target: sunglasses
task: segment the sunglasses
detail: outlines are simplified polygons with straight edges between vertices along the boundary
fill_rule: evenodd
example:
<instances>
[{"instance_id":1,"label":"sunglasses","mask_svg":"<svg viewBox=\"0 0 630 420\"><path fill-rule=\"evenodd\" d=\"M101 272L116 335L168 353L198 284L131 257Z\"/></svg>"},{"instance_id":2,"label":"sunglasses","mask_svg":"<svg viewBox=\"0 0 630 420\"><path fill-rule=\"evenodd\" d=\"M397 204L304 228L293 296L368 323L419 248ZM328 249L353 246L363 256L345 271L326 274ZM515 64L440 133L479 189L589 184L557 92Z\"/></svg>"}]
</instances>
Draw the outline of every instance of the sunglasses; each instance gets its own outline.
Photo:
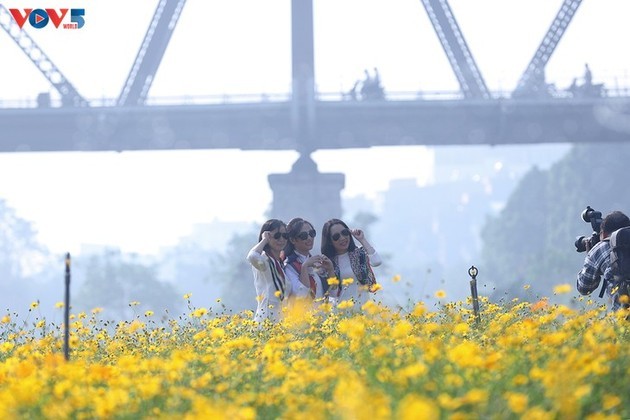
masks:
<instances>
[{"instance_id":1,"label":"sunglasses","mask_svg":"<svg viewBox=\"0 0 630 420\"><path fill-rule=\"evenodd\" d=\"M350 233L349 229L345 228L339 234L339 232L332 235L331 238L335 242L339 240L342 234L344 237L348 237L350 234Z\"/></svg>"},{"instance_id":2,"label":"sunglasses","mask_svg":"<svg viewBox=\"0 0 630 420\"><path fill-rule=\"evenodd\" d=\"M276 232L273 236L273 237L275 240L279 240L281 237L286 240L287 238L288 240L288 235L289 234L285 233Z\"/></svg>"},{"instance_id":3,"label":"sunglasses","mask_svg":"<svg viewBox=\"0 0 630 420\"><path fill-rule=\"evenodd\" d=\"M299 239L302 240L306 240L309 236L313 239L316 235L316 231L315 230L311 230L307 232L305 231L301 232L295 236Z\"/></svg>"}]
</instances>

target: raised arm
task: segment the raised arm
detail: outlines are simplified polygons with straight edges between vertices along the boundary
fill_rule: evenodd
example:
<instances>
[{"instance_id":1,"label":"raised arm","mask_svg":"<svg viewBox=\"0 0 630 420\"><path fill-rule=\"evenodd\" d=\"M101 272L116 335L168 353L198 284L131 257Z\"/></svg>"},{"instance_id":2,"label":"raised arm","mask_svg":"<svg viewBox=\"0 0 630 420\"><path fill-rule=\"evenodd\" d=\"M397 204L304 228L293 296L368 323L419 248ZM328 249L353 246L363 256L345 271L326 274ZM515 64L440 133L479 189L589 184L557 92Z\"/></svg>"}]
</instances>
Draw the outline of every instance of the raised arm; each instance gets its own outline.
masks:
<instances>
[{"instance_id":1,"label":"raised arm","mask_svg":"<svg viewBox=\"0 0 630 420\"><path fill-rule=\"evenodd\" d=\"M351 232L354 238L356 238L360 243L363 248L367 253L369 257L370 261L370 265L374 266L378 266L382 264L382 260L379 254L374 248L368 241L365 236L365 234L362 230L358 229L353 229Z\"/></svg>"},{"instance_id":2,"label":"raised arm","mask_svg":"<svg viewBox=\"0 0 630 420\"><path fill-rule=\"evenodd\" d=\"M261 241L254 246L248 253L246 258L249 263L253 266L260 271L264 271L267 269L266 258L262 256L262 252L269 241L270 235L271 234L268 230L262 233L262 237Z\"/></svg>"}]
</instances>

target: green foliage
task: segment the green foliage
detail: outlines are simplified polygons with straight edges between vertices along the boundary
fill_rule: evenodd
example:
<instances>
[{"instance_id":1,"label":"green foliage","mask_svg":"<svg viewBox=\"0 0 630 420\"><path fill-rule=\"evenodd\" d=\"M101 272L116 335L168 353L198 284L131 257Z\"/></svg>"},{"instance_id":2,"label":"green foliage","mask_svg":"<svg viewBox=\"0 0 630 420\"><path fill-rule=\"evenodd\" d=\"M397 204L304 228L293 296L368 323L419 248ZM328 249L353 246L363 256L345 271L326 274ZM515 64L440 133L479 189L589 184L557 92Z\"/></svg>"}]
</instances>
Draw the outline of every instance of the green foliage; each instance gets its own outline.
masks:
<instances>
[{"instance_id":1,"label":"green foliage","mask_svg":"<svg viewBox=\"0 0 630 420\"><path fill-rule=\"evenodd\" d=\"M190 294L196 306L207 307L219 298L222 285L216 277L213 269L217 259L218 252L205 248L200 244L191 240L183 240L175 247L166 251L158 263L160 268L160 276L177 287L180 296Z\"/></svg>"},{"instance_id":2,"label":"green foliage","mask_svg":"<svg viewBox=\"0 0 630 420\"><path fill-rule=\"evenodd\" d=\"M354 216L352 220L348 222L349 226L353 228L358 228L364 230L365 234L368 239L370 238L371 228L379 219L374 213L363 211L358 211Z\"/></svg>"},{"instance_id":3,"label":"green foliage","mask_svg":"<svg viewBox=\"0 0 630 420\"><path fill-rule=\"evenodd\" d=\"M252 231L242 234L236 234L232 237L227 245L225 253L215 257L215 261L211 264L213 268L214 278L220 286L222 303L229 309L236 311L248 310L256 308L256 294L253 279L252 267L246 260L247 253L256 244L258 237L258 228L252 225Z\"/></svg>"},{"instance_id":4,"label":"green foliage","mask_svg":"<svg viewBox=\"0 0 630 420\"><path fill-rule=\"evenodd\" d=\"M171 313L177 313L182 307L182 299L171 284L160 281L157 277L156 268L139 262L134 256L124 256L119 251L107 250L103 254L91 256L84 268L84 281L81 285L74 302L73 307L84 311L89 311L95 308L104 308L104 316L123 318L130 316L133 310L151 310L158 314L165 310ZM130 305L131 302L139 302L138 306Z\"/></svg>"},{"instance_id":5,"label":"green foliage","mask_svg":"<svg viewBox=\"0 0 630 420\"><path fill-rule=\"evenodd\" d=\"M588 205L602 212L604 216L615 209L630 213L630 196L626 193L630 180L630 173L627 169L630 159L630 144L588 144L575 146L567 155L548 170L544 171L534 168L523 178L498 216L489 218L482 231L484 272L496 286L495 298L504 294L523 297L523 285L531 284L533 292L540 295L549 293L550 285L561 283L574 283L576 275L582 265L584 254L577 253L573 244L577 236L591 234L591 226L580 219L580 213Z\"/></svg>"},{"instance_id":6,"label":"green foliage","mask_svg":"<svg viewBox=\"0 0 630 420\"><path fill-rule=\"evenodd\" d=\"M50 255L47 249L38 242L35 231L30 222L23 219L16 214L15 210L8 206L4 200L0 198L0 305L4 308L11 308L27 306L31 302L43 298L42 293L48 286L42 284L43 276L46 267L50 262ZM58 267L62 267L62 261ZM45 290L50 294L51 290Z\"/></svg>"},{"instance_id":7,"label":"green foliage","mask_svg":"<svg viewBox=\"0 0 630 420\"><path fill-rule=\"evenodd\" d=\"M28 275L30 270L44 259L46 255L44 248L37 242L36 235L31 223L19 217L12 208L8 206L4 200L0 198L0 278L5 281L9 279L16 279Z\"/></svg>"}]
</instances>

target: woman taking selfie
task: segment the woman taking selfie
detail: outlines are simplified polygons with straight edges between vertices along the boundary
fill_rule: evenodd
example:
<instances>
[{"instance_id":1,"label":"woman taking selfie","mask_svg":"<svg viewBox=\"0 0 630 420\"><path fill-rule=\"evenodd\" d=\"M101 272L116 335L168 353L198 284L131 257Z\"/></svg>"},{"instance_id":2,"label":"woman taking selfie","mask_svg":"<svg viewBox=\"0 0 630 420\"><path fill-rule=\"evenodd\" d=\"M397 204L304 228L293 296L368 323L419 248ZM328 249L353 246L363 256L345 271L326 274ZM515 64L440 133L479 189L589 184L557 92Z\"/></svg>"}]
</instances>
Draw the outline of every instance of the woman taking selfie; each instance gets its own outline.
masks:
<instances>
[{"instance_id":1,"label":"woman taking selfie","mask_svg":"<svg viewBox=\"0 0 630 420\"><path fill-rule=\"evenodd\" d=\"M309 297L312 299L318 299L323 297L324 286L328 276L334 272L332 263L325 255L311 255L311 253L316 235L316 231L310 222L298 217L291 220L287 226L288 240L285 249L285 272L288 279L290 280L292 288L292 296L299 298Z\"/></svg>"}]
</instances>

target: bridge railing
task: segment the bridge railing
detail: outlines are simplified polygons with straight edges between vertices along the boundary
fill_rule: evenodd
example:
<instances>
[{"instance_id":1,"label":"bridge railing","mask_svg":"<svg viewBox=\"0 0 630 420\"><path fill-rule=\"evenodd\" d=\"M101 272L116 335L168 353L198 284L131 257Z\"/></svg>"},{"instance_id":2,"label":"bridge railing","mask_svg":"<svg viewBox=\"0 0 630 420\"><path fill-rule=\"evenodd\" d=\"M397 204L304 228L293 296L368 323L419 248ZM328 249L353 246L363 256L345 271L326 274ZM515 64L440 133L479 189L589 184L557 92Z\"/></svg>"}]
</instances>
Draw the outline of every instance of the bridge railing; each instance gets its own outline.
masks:
<instances>
[{"instance_id":1,"label":"bridge railing","mask_svg":"<svg viewBox=\"0 0 630 420\"><path fill-rule=\"evenodd\" d=\"M147 98L146 105L196 105L219 104L248 103L275 102L285 102L291 100L291 93L277 93L237 94L209 95L194 96L166 97L151 97Z\"/></svg>"},{"instance_id":2,"label":"bridge railing","mask_svg":"<svg viewBox=\"0 0 630 420\"><path fill-rule=\"evenodd\" d=\"M148 97L145 106L178 106L215 105L286 102L291 100L291 93L284 93L227 94L217 95L191 95L160 97ZM389 101L443 101L466 100L460 91L430 91L385 91L382 100ZM37 98L4 100L0 99L0 109L57 108L64 106L60 98L52 98L46 93ZM315 95L317 100L331 102L338 102L343 101L368 102L359 98L353 98L346 92L319 92ZM609 87L601 86L601 91L599 95L585 97L605 97L618 98L625 97L630 98L630 87ZM542 96L537 97L541 99L570 99L578 97L568 89L550 89ZM116 107L117 98L102 98L87 99L91 107ZM492 99L511 99L512 91L491 91ZM368 101L372 102L379 99L373 99Z\"/></svg>"},{"instance_id":3,"label":"bridge railing","mask_svg":"<svg viewBox=\"0 0 630 420\"><path fill-rule=\"evenodd\" d=\"M394 101L407 101L430 100L457 100L464 99L464 95L459 91L385 91L382 99ZM344 92L317 92L317 99L323 101L365 101L359 98L361 97L354 98L348 93ZM369 101L379 100L377 99L371 99Z\"/></svg>"},{"instance_id":4,"label":"bridge railing","mask_svg":"<svg viewBox=\"0 0 630 420\"><path fill-rule=\"evenodd\" d=\"M209 95L190 95L155 97L148 97L146 101L145 105L150 106L175 106L198 105L248 103L281 102L285 102L291 99L291 93L257 93L253 94L231 94ZM0 108L57 108L63 106L61 98L51 98L46 93L43 97L23 99L0 100ZM88 100L91 107L113 107L117 105L117 98L112 98L103 97L99 98L93 98Z\"/></svg>"}]
</instances>

